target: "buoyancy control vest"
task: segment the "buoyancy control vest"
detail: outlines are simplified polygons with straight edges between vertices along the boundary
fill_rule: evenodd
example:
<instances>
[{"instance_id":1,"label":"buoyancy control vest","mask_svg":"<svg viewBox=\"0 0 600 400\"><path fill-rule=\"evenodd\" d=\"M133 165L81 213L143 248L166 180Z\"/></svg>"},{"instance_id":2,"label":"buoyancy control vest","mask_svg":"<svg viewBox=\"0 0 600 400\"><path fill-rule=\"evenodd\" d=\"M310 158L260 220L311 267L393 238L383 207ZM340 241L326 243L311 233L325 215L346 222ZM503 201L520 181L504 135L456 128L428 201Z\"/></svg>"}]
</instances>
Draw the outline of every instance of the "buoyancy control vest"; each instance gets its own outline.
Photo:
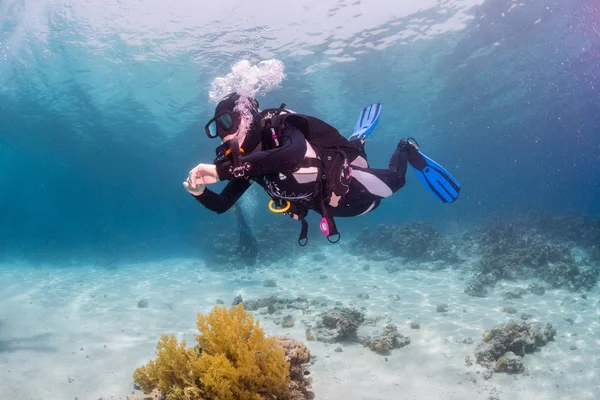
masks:
<instances>
[{"instance_id":1,"label":"buoyancy control vest","mask_svg":"<svg viewBox=\"0 0 600 400\"><path fill-rule=\"evenodd\" d=\"M310 200L296 201L284 200L273 197L269 207L272 211L286 214L301 220L302 228L298 241L301 246L305 246L308 242L308 225L305 218L311 208L321 214L320 229L331 243L337 243L341 238L334 220L327 207L336 207L339 201L348 191L352 172L350 162L360 155L360 149L342 136L336 128L315 117L296 113L285 108L285 103L278 108L261 110L261 123L262 131L266 133L263 139L263 145L268 148L274 148L280 146L282 131L288 126L293 126L301 131L307 141L315 151L316 158L306 157L299 168L305 168L316 167L318 172L315 184L314 196Z\"/></svg>"}]
</instances>

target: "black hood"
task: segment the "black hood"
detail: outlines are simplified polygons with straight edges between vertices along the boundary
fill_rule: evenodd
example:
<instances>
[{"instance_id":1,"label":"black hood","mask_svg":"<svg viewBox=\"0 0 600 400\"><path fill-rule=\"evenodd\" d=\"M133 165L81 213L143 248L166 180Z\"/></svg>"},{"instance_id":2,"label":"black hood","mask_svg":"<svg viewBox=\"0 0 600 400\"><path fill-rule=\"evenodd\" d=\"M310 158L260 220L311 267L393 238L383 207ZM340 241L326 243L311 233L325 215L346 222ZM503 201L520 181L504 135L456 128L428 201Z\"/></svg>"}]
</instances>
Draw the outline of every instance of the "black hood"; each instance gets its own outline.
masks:
<instances>
[{"instance_id":1,"label":"black hood","mask_svg":"<svg viewBox=\"0 0 600 400\"><path fill-rule=\"evenodd\" d=\"M261 141L260 114L258 101L251 97L247 97L249 106L248 114L250 115L252 119L251 124L244 140L243 143L239 143L240 147L243 148L246 153L250 153L256 150ZM219 101L215 109L215 116L216 116L225 112L236 112L236 105L243 96L236 92L232 92Z\"/></svg>"}]
</instances>

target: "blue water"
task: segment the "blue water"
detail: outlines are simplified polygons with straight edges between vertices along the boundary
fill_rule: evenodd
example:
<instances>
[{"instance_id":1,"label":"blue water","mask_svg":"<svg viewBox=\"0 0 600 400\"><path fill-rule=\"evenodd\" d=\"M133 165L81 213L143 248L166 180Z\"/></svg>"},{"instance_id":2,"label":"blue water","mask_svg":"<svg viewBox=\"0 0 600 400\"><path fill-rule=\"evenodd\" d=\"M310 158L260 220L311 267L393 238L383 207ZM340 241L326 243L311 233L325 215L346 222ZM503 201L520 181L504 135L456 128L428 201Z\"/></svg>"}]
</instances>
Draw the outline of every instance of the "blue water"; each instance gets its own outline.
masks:
<instances>
[{"instance_id":1,"label":"blue water","mask_svg":"<svg viewBox=\"0 0 600 400\"><path fill-rule=\"evenodd\" d=\"M212 159L215 143L206 138L202 129L214 106L207 97L210 81L229 72L233 64L243 58L255 63L271 57L283 61L287 77L279 88L258 99L262 106L278 106L282 101L295 110L321 117L349 136L360 108L378 100L386 107L379 126L368 143L368 153L377 166L385 166L392 148L402 136L415 136L424 150L454 173L463 185L460 201L450 206L436 203L409 172L407 186L374 213L357 221L341 221L346 232L358 225L423 219L438 223L467 224L493 216L525 214L531 210L574 211L593 215L599 213L599 145L600 11L595 1L538 1L523 3L488 1L395 6L382 2L345 2L299 6L297 12L260 13L281 4L267 1L263 7L225 5L206 10L180 2L168 5L121 2L116 4L3 0L1 4L0 71L0 253L4 259L65 259L95 257L164 257L192 254L201 235L210 235L212 224L234 224L232 217L212 215L188 195L180 185L191 166ZM265 212L267 197L259 199L259 222L278 218Z\"/></svg>"}]
</instances>

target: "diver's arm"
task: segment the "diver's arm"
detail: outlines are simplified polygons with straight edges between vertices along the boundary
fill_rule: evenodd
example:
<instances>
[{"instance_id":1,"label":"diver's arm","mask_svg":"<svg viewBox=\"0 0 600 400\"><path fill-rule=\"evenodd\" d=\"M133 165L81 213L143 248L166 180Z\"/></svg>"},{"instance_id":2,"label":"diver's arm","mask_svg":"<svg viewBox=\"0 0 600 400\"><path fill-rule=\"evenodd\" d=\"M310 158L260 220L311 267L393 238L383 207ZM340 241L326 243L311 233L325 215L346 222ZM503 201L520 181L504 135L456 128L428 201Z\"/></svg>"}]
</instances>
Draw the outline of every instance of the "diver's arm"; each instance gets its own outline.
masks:
<instances>
[{"instance_id":1,"label":"diver's arm","mask_svg":"<svg viewBox=\"0 0 600 400\"><path fill-rule=\"evenodd\" d=\"M294 127L288 127L282 132L281 139L281 146L273 149L261 151L240 157L243 165L248 165L244 176L258 176L273 173L295 171L301 164L307 152L307 143L305 138L301 131ZM233 179L233 170L231 160L217 165L217 172L219 180Z\"/></svg>"},{"instance_id":2,"label":"diver's arm","mask_svg":"<svg viewBox=\"0 0 600 400\"><path fill-rule=\"evenodd\" d=\"M206 188L200 195L194 196L196 200L206 207L208 209L219 214L223 213L231 208L248 188L249 188L252 182L247 179L234 179L227 183L220 195Z\"/></svg>"}]
</instances>

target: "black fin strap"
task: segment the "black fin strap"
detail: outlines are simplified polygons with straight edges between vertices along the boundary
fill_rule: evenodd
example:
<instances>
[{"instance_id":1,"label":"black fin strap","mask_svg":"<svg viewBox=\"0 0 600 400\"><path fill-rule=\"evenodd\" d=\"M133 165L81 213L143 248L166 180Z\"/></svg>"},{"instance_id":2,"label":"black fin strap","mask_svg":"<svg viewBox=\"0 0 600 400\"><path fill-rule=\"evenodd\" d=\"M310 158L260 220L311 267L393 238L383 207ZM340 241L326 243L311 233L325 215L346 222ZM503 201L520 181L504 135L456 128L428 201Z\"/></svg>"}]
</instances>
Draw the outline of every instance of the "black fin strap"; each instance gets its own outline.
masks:
<instances>
[{"instance_id":1,"label":"black fin strap","mask_svg":"<svg viewBox=\"0 0 600 400\"><path fill-rule=\"evenodd\" d=\"M308 236L307 238L308 232L308 225L307 221L303 218L301 220L302 226L300 235L298 239L298 244L303 247L307 245L308 241Z\"/></svg>"}]
</instances>

